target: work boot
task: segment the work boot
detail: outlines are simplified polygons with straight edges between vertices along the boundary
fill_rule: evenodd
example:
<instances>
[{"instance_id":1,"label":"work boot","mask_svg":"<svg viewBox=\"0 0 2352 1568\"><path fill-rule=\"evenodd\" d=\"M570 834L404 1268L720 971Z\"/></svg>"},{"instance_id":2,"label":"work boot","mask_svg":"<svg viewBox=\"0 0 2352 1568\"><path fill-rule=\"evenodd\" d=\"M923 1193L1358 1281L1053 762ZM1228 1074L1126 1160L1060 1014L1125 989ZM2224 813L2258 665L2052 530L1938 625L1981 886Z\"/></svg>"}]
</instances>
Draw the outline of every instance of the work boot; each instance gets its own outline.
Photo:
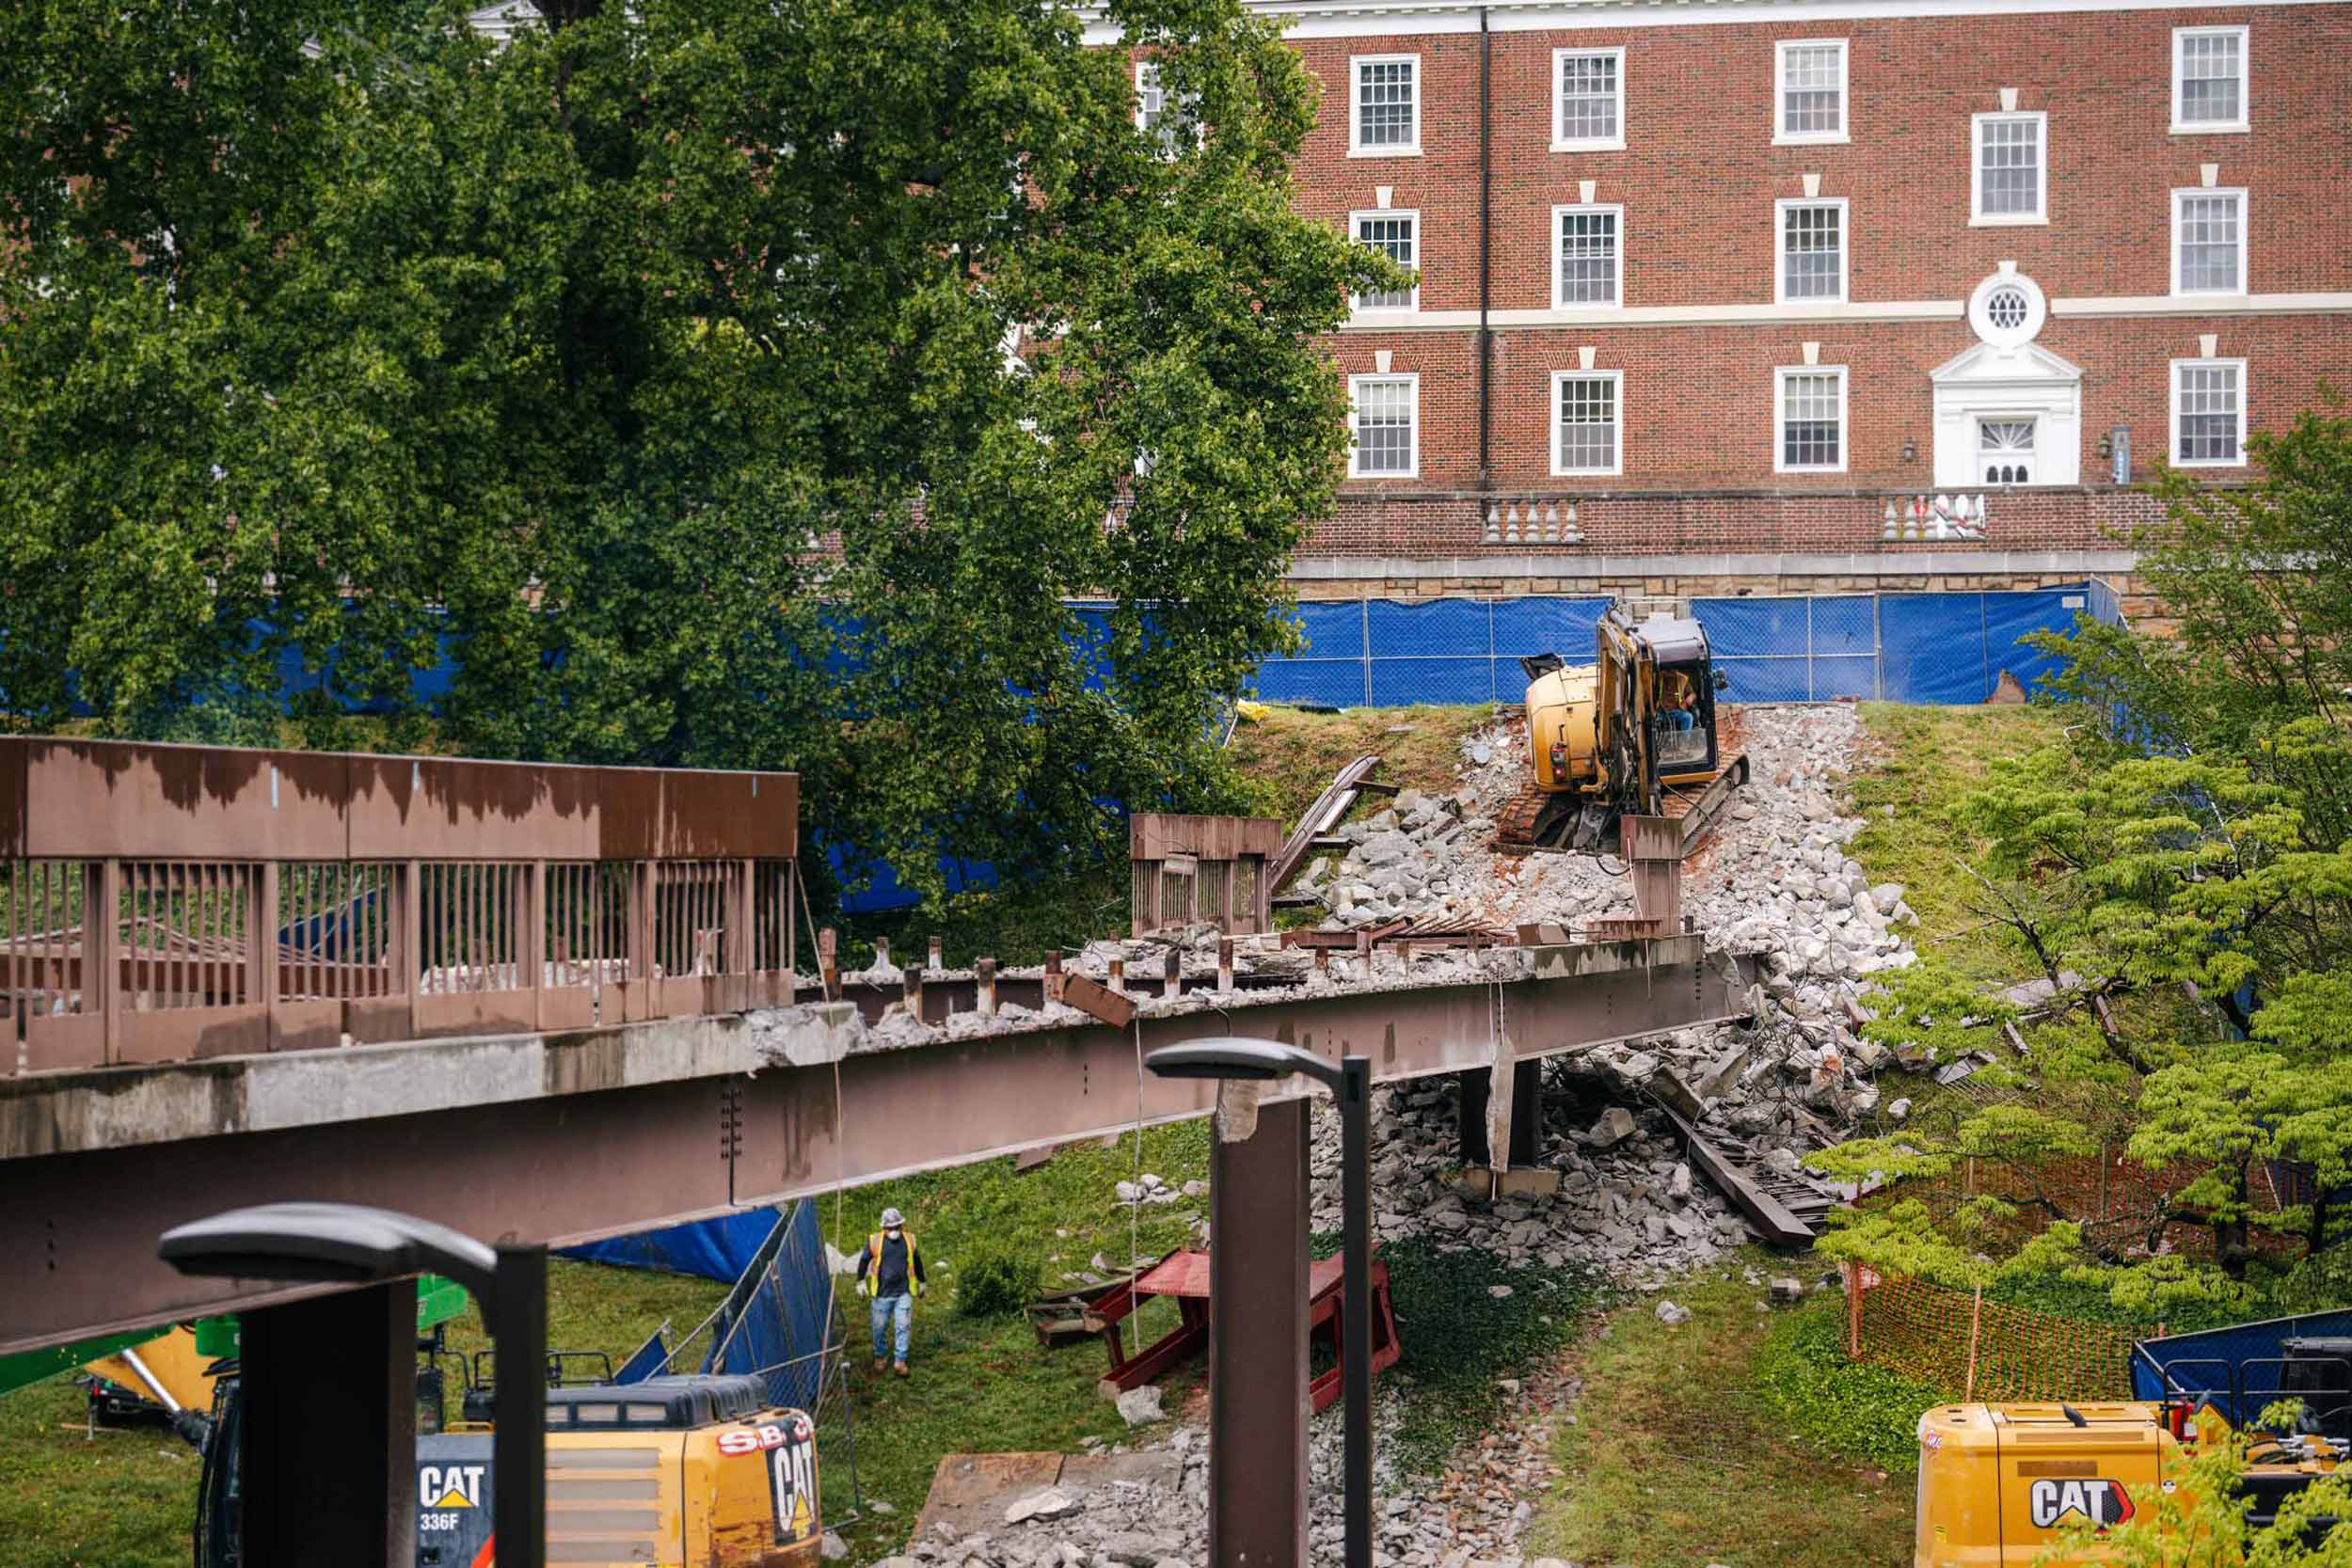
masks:
<instances>
[{"instance_id":1,"label":"work boot","mask_svg":"<svg viewBox=\"0 0 2352 1568\"><path fill-rule=\"evenodd\" d=\"M878 1356L873 1359L873 1370L877 1375L883 1371L885 1364L885 1357Z\"/></svg>"},{"instance_id":2,"label":"work boot","mask_svg":"<svg viewBox=\"0 0 2352 1568\"><path fill-rule=\"evenodd\" d=\"M909 1367L907 1362L901 1360L894 1363L893 1370L897 1375L903 1378L909 1376Z\"/></svg>"}]
</instances>

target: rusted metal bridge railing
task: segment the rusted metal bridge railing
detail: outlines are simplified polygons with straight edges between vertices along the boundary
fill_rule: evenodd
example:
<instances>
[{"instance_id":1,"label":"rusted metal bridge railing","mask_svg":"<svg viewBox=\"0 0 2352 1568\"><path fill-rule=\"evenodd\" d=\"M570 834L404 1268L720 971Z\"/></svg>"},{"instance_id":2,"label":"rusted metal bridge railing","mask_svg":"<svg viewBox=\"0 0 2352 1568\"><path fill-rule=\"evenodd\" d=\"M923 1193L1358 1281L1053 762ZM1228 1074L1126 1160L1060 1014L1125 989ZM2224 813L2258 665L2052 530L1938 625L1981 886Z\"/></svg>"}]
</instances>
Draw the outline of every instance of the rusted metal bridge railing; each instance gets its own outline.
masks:
<instances>
[{"instance_id":1,"label":"rusted metal bridge railing","mask_svg":"<svg viewBox=\"0 0 2352 1568\"><path fill-rule=\"evenodd\" d=\"M798 777L788 774L583 768L413 757L0 737L0 1071L27 1072L460 1035L553 1030L781 1004L792 1000Z\"/></svg>"}]
</instances>

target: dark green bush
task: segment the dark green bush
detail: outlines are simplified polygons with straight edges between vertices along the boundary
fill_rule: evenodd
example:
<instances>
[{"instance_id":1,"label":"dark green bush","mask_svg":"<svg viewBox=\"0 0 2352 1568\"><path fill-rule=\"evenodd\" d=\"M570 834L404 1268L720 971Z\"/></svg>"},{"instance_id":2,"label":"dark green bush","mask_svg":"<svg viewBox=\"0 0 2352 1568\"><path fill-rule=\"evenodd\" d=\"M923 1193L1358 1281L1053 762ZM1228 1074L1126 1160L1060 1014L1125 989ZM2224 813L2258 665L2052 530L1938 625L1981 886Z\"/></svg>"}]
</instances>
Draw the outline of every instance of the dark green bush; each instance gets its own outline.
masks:
<instances>
[{"instance_id":1,"label":"dark green bush","mask_svg":"<svg viewBox=\"0 0 2352 1568\"><path fill-rule=\"evenodd\" d=\"M1018 1313L1041 1292L1041 1263L1034 1258L996 1246L975 1252L961 1266L957 1275L956 1305L960 1314L974 1317L1000 1317Z\"/></svg>"}]
</instances>

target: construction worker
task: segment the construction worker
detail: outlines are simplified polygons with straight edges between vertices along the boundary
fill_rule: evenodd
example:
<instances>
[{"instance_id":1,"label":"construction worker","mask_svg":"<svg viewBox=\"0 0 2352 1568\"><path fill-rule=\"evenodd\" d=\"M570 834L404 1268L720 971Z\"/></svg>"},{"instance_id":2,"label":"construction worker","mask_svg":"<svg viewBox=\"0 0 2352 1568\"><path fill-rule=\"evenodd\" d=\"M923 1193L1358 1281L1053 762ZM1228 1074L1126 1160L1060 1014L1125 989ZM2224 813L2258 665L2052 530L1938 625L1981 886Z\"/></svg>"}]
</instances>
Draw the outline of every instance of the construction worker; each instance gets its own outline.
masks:
<instances>
[{"instance_id":1,"label":"construction worker","mask_svg":"<svg viewBox=\"0 0 2352 1568\"><path fill-rule=\"evenodd\" d=\"M922 1294L927 1276L915 1239L905 1231L903 1215L894 1207L885 1209L881 1216L881 1229L870 1236L857 1264L858 1292L871 1297L870 1317L874 1371L882 1372L887 1357L898 1376L907 1376L913 1300ZM885 1331L895 1331L894 1354L886 1357Z\"/></svg>"}]
</instances>

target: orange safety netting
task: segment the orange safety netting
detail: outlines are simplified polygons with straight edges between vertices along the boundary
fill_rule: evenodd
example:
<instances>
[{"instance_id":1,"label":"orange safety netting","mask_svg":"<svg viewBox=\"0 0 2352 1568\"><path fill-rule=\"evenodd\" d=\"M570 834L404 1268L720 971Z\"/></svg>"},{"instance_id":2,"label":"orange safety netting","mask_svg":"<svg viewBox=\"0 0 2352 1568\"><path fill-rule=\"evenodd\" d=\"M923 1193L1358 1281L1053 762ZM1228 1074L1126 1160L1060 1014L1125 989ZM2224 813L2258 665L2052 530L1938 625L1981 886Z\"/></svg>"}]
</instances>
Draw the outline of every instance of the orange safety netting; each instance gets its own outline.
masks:
<instances>
[{"instance_id":1,"label":"orange safety netting","mask_svg":"<svg viewBox=\"0 0 2352 1568\"><path fill-rule=\"evenodd\" d=\"M1848 1265L1848 1354L1977 1400L2114 1399L2129 1396L2127 1360L2132 1344L2143 1333L2117 1325L2062 1317L1984 1298L1980 1294Z\"/></svg>"},{"instance_id":2,"label":"orange safety netting","mask_svg":"<svg viewBox=\"0 0 2352 1568\"><path fill-rule=\"evenodd\" d=\"M2206 1225L2172 1217L2171 1205L2181 1192L2204 1173L2205 1167L2180 1164L2157 1170L2112 1153L2096 1156L2046 1158L2024 1163L1972 1156L1941 1179L1902 1182L1896 1193L1923 1200L1941 1222L1969 1199L1990 1196L2018 1206L2009 1221L1991 1227L1986 1240L2022 1241L2060 1217L2080 1223L2087 1242L2102 1252L2125 1255L2163 1250L2199 1258L2212 1255L2212 1232ZM2255 1212L2272 1213L2309 1198L2290 1170L2284 1189L2270 1164L2256 1161L2249 1172L2248 1196ZM2256 1232L2256 1245L2266 1244L2263 1232Z\"/></svg>"}]
</instances>

